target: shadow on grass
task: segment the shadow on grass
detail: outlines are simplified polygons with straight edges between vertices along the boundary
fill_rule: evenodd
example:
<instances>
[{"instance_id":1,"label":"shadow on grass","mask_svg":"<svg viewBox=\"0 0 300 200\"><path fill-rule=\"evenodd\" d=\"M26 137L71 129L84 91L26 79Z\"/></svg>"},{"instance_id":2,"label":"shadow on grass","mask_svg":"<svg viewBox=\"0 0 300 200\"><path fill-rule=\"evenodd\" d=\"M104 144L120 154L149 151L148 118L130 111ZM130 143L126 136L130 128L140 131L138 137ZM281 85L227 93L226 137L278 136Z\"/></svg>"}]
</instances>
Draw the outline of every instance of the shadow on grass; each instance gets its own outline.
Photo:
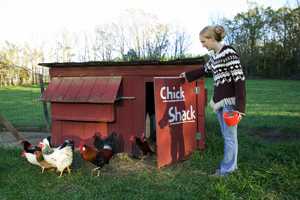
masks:
<instances>
[{"instance_id":1,"label":"shadow on grass","mask_svg":"<svg viewBox=\"0 0 300 200\"><path fill-rule=\"evenodd\" d=\"M261 127L259 128L255 128L255 129L251 131L250 135L256 137L265 141L272 142L294 142L295 140L300 141L300 134L295 132L290 132L290 130L281 129L272 127Z\"/></svg>"},{"instance_id":2,"label":"shadow on grass","mask_svg":"<svg viewBox=\"0 0 300 200\"><path fill-rule=\"evenodd\" d=\"M300 141L300 130L299 117L286 115L282 116L274 115L263 115L265 116L259 115L248 115L241 121L240 126L240 131L246 133L251 136L257 139L260 139L267 142L289 142Z\"/></svg>"}]
</instances>

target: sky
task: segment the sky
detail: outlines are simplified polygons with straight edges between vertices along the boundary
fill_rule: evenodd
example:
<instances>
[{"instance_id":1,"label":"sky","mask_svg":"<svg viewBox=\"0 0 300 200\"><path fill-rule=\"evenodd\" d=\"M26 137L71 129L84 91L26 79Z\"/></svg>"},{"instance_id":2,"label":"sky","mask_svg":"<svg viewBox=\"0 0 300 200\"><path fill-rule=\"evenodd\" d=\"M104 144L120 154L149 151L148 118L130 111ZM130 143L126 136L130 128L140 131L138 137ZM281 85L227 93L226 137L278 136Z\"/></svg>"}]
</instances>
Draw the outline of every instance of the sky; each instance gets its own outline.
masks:
<instances>
[{"instance_id":1,"label":"sky","mask_svg":"<svg viewBox=\"0 0 300 200\"><path fill-rule=\"evenodd\" d=\"M249 8L248 0L211 0L207 1L199 0L104 0L15 0L1 0L1 8L0 17L1 23L0 38L0 42L7 41L15 43L21 43L25 42L36 45L53 41L62 30L66 30L72 33L78 33L88 31L93 31L97 25L109 23L116 19L119 15L119 13L123 12L127 9L140 9L148 13L155 14L162 23L175 23L179 24L187 30L192 36L191 54L203 50L198 40L198 34L200 30L214 19L222 17L231 18L238 13L245 11ZM270 6L275 9L288 4L295 4L296 0L259 0L257 4L265 7Z\"/></svg>"}]
</instances>

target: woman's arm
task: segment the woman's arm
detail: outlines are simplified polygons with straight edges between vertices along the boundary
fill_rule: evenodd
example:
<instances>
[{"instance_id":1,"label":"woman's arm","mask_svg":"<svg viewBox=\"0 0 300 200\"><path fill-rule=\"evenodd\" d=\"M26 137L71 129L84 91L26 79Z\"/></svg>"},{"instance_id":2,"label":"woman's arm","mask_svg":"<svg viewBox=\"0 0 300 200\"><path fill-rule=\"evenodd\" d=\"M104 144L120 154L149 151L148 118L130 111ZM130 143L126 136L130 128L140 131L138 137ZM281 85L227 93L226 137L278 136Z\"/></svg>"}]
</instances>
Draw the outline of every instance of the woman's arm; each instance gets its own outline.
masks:
<instances>
[{"instance_id":1,"label":"woman's arm","mask_svg":"<svg viewBox=\"0 0 300 200\"><path fill-rule=\"evenodd\" d=\"M205 71L203 66L202 66L198 69L197 69L190 71L184 73L184 75L185 79L189 82L196 80L202 77L203 75L204 77Z\"/></svg>"},{"instance_id":2,"label":"woman's arm","mask_svg":"<svg viewBox=\"0 0 300 200\"><path fill-rule=\"evenodd\" d=\"M238 54L232 48L232 53L228 54L229 58L226 64L230 72L233 83L234 81L234 86L236 102L236 108L239 113L243 115L245 115L246 96L245 77L243 71Z\"/></svg>"},{"instance_id":3,"label":"woman's arm","mask_svg":"<svg viewBox=\"0 0 300 200\"><path fill-rule=\"evenodd\" d=\"M184 72L180 74L180 77L184 78L189 82L196 80L202 77L211 70L212 65L212 61L211 59L206 63L205 64L205 65L200 67L199 69L191 70L193 71Z\"/></svg>"}]
</instances>

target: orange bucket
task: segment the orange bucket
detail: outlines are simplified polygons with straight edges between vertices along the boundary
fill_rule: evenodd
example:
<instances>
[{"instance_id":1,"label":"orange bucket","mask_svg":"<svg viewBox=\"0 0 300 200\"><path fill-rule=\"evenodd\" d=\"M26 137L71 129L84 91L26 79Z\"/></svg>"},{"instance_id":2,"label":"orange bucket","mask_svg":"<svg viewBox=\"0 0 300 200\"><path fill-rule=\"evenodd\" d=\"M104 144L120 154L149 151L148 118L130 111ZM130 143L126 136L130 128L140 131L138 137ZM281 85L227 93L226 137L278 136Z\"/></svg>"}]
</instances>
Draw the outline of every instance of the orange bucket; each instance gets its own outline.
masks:
<instances>
[{"instance_id":1,"label":"orange bucket","mask_svg":"<svg viewBox=\"0 0 300 200\"><path fill-rule=\"evenodd\" d=\"M229 126L234 126L238 124L241 119L241 118L240 114L236 111L232 111L234 112L225 112L224 111L223 116L225 123Z\"/></svg>"}]
</instances>

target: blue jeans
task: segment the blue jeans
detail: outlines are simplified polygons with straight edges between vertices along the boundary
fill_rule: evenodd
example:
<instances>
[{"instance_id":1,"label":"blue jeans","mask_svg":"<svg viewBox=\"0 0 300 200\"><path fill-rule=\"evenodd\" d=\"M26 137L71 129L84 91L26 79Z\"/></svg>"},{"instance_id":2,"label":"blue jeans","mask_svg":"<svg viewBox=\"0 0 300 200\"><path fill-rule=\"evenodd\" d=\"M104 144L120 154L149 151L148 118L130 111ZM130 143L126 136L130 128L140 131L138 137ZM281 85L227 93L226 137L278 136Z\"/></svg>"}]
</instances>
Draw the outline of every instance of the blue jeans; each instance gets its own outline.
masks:
<instances>
[{"instance_id":1,"label":"blue jeans","mask_svg":"<svg viewBox=\"0 0 300 200\"><path fill-rule=\"evenodd\" d=\"M223 116L223 112L233 111L234 110L233 106L224 106L224 107L218 110L217 113L218 120L220 124L222 135L224 139L224 156L222 161L221 161L219 169L221 174L224 175L228 173L232 172L237 169L237 162L238 148L237 129L237 125L235 126L227 126L227 125L224 121Z\"/></svg>"}]
</instances>

